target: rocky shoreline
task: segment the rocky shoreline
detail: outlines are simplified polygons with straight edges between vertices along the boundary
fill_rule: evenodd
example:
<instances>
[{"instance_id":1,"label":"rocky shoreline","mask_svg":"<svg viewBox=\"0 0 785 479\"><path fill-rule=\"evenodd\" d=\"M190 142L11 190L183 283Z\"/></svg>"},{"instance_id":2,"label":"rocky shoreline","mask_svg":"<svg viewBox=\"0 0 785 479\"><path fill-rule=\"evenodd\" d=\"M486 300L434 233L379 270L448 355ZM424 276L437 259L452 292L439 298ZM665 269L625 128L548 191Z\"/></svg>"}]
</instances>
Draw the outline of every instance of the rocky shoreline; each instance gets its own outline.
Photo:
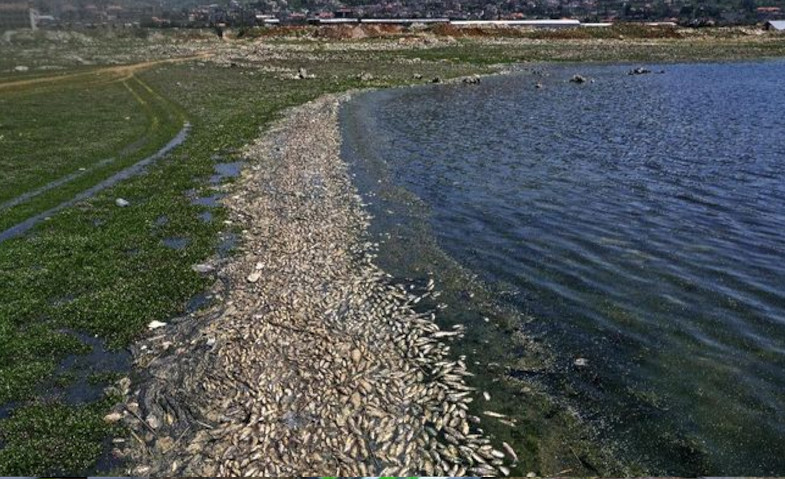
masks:
<instances>
[{"instance_id":1,"label":"rocky shoreline","mask_svg":"<svg viewBox=\"0 0 785 479\"><path fill-rule=\"evenodd\" d=\"M134 349L139 377L120 388L126 400L112 418L130 425L132 438L116 440L115 455L127 459L127 474L207 476L222 475L271 476L295 475L380 476L430 475L507 475L517 459L508 444L495 445L481 432L480 419L468 413L468 404L481 394L465 384L464 377L470 375L462 358L452 358L449 342L463 334L462 324L441 331L434 321L435 311L414 310L422 297L434 294L432 280L420 294L396 283L374 264L375 245L367 241L368 216L340 156L339 105L347 96L325 97L292 110L259 140L245 149L250 165L225 202L233 222L244 225L242 251L222 264L201 265L200 271L218 276L213 295L221 299L215 307L156 329L163 333L139 343Z\"/></svg>"}]
</instances>

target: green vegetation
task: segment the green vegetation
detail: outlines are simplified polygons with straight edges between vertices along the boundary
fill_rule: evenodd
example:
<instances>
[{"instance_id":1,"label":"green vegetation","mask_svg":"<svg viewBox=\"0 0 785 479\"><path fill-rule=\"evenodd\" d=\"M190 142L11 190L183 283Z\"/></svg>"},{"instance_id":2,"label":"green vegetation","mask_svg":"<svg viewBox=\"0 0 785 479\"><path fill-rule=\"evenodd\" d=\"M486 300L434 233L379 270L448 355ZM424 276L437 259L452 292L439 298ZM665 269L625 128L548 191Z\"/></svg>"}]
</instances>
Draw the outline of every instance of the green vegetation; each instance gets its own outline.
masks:
<instances>
[{"instance_id":1,"label":"green vegetation","mask_svg":"<svg viewBox=\"0 0 785 479\"><path fill-rule=\"evenodd\" d=\"M393 86L411 82L415 72L424 80L492 71L485 65L502 62L557 60L676 60L697 57L772 56L785 54L785 40L767 40L728 40L724 50L709 42L677 40L589 43L572 40L489 42L465 39L426 48L402 47L396 39L346 42L345 47L311 39L274 39L275 53L234 59L233 51L253 50L253 40L218 45L212 39L189 45L188 55L200 48L218 51L217 60L160 65L135 75L85 83L85 78L52 82L41 86L0 89L0 167L0 204L85 167L79 177L12 207L0 210L0 230L53 206L162 147L187 120L193 125L188 141L142 175L123 182L53 216L25 236L0 243L0 475L73 474L92 472L113 430L101 420L112 404L111 398L87 405L67 404L56 394L69 386L68 373L57 369L64 358L90 350L71 331L95 334L114 348L123 348L145 333L150 320L164 321L184 313L190 298L204 291L215 279L195 273L190 267L215 253L222 233L232 232L222 209L192 203L192 198L220 194L220 188L209 183L216 161L242 161L241 147L254 139L284 109L328 93L356 88ZM107 64L115 51L120 61L148 60L151 42L160 41L160 58L170 54L170 45L182 45L183 39L158 36L156 41L148 38L93 38L54 48L69 50ZM23 59L33 67L47 64L44 54L51 44L30 42L9 50L6 66ZM106 385L117 377L96 365L89 382ZM291 80L291 74L304 67L316 79ZM182 249L173 249L163 242L170 237L188 240ZM123 209L114 204L119 196L131 202ZM207 210L213 214L209 222L202 216ZM114 156L115 162L99 163Z\"/></svg>"},{"instance_id":2,"label":"green vegetation","mask_svg":"<svg viewBox=\"0 0 785 479\"><path fill-rule=\"evenodd\" d=\"M103 449L102 442L108 431L101 418L101 412L112 404L110 398L87 406L69 407L58 404L34 404L15 413L12 418L3 421L2 437L5 443L0 460L0 469L5 474L28 474L32 471L68 471L74 475L88 472Z\"/></svg>"},{"instance_id":3,"label":"green vegetation","mask_svg":"<svg viewBox=\"0 0 785 479\"><path fill-rule=\"evenodd\" d=\"M0 142L7 154L0 160L0 167L5 173L0 183L0 232L32 216L55 206L122 169L157 151L182 128L182 117L177 110L147 88L145 84L134 78L127 81L82 86L69 82L57 88L49 86L13 95L0 95ZM27 201L13 202L22 194L34 195ZM46 189L50 182L58 182L56 188Z\"/></svg>"},{"instance_id":4,"label":"green vegetation","mask_svg":"<svg viewBox=\"0 0 785 479\"><path fill-rule=\"evenodd\" d=\"M83 167L90 167L99 160L109 158L144 134L148 121L136 100L121 83L113 83L100 88L84 88L80 85L71 85L67 88L48 89L44 91L23 91L12 96L7 94L0 97L0 135L4 153L0 165L4 173L0 181L0 204L17 196Z\"/></svg>"},{"instance_id":5,"label":"green vegetation","mask_svg":"<svg viewBox=\"0 0 785 479\"><path fill-rule=\"evenodd\" d=\"M147 143L156 148L174 131L172 118L178 118L178 107L194 125L187 143L143 175L121 183L52 217L26 236L0 243L0 403L18 402L10 417L0 421L0 472L4 474L80 473L101 454L100 440L110 432L100 419L106 412L107 402L86 407L65 405L61 402L40 403L41 385L49 382L62 358L85 351L84 345L67 331L76 330L98 335L114 347L124 347L144 332L147 323L183 314L188 300L205 289L213 281L192 271L190 267L214 253L220 232L226 227L221 209L213 209L209 223L199 218L209 207L192 204L187 192L206 197L216 193L205 180L212 175L216 155L223 161L237 161L239 148L259 135L260 127L275 119L283 108L300 104L322 94L367 85L355 77L364 70L378 76L395 73L372 84L391 85L409 80L411 73L361 55L348 60L337 55L333 62L305 61L297 63L317 75L317 79L297 82L273 73L190 63L160 67L140 76L155 94L131 87L152 104L154 94L168 99L158 101L152 114L141 106L133 112L133 96L123 99L116 84L104 86L96 101L117 101L119 119L106 118L108 124L136 125L122 129L103 128L104 117L111 117L112 104L82 112L79 92L66 83L59 98L55 87L48 87L37 101L35 91L23 96L1 92L0 98L21 108L15 114L28 120L14 124L14 131L24 137L35 134L36 126L46 120L47 108L39 108L47 97L58 97L64 119L70 104L76 120L55 122L58 140L46 141L35 154L44 159L58 149L80 150L79 139L86 138L91 157L62 161L63 169L44 178L29 162L24 173L29 188L38 186L70 168L89 165L138 135L142 121L128 122L126 115L147 120L145 132L154 138ZM0 216L3 227L69 196L98 178L88 175L42 196L48 203L25 202ZM28 449L36 437L80 437L75 447L59 449L69 460L49 460ZM468 68L433 65L422 70L433 75L458 75ZM11 167L24 162L26 146L18 145L8 163ZM187 246L178 250L165 246L165 238L186 238ZM144 147L128 156L125 165L147 152ZM132 204L119 209L113 201L120 196ZM101 143L101 131L109 133L112 142ZM68 416L55 424L43 417ZM13 195L25 191L18 178ZM164 118L157 128L149 128L155 118ZM112 377L98 370L91 378ZM36 163L43 172L48 167Z\"/></svg>"}]
</instances>

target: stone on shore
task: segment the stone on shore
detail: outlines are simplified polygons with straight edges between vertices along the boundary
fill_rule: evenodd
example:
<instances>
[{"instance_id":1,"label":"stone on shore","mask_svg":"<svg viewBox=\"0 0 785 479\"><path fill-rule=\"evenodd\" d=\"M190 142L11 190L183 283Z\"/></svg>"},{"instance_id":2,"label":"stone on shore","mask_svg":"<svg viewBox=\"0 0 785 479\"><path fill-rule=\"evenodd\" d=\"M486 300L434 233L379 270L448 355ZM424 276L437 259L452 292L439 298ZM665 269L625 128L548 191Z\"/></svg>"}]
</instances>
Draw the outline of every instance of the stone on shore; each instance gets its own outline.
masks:
<instances>
[{"instance_id":1,"label":"stone on shore","mask_svg":"<svg viewBox=\"0 0 785 479\"><path fill-rule=\"evenodd\" d=\"M587 79L581 75L577 74L575 74L570 80L570 82L579 84L586 83Z\"/></svg>"}]
</instances>

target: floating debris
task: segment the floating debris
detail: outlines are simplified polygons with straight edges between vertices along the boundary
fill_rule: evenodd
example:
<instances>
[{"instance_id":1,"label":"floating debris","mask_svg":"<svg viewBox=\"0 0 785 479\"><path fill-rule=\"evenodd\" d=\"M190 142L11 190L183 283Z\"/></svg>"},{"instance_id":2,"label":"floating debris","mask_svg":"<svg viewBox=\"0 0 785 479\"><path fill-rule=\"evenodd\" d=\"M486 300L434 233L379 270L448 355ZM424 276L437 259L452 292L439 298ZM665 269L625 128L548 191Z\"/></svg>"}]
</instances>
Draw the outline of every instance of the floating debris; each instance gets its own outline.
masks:
<instances>
[{"instance_id":1,"label":"floating debris","mask_svg":"<svg viewBox=\"0 0 785 479\"><path fill-rule=\"evenodd\" d=\"M113 412L113 413L108 414L103 418L106 423L115 423L123 419L123 415L117 412Z\"/></svg>"},{"instance_id":2,"label":"floating debris","mask_svg":"<svg viewBox=\"0 0 785 479\"><path fill-rule=\"evenodd\" d=\"M212 265L206 264L194 264L191 269L196 272L198 273L205 274L214 271L214 267Z\"/></svg>"}]
</instances>

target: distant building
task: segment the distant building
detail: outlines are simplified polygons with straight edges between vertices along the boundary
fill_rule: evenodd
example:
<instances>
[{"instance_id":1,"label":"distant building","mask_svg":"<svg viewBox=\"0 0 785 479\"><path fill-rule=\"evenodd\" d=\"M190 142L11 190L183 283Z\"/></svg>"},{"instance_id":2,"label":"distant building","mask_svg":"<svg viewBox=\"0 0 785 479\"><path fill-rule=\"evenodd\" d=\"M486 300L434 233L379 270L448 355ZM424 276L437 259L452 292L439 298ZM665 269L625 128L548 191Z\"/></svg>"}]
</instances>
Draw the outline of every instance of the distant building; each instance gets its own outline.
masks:
<instances>
[{"instance_id":1,"label":"distant building","mask_svg":"<svg viewBox=\"0 0 785 479\"><path fill-rule=\"evenodd\" d=\"M451 24L458 26L498 26L519 27L542 28L562 28L579 27L581 24L579 20L571 19L560 19L556 20L480 20L458 21L452 21Z\"/></svg>"},{"instance_id":2,"label":"distant building","mask_svg":"<svg viewBox=\"0 0 785 479\"><path fill-rule=\"evenodd\" d=\"M772 21L767 21L765 25L765 29L767 30L780 31L785 31L785 20L777 21Z\"/></svg>"},{"instance_id":3,"label":"distant building","mask_svg":"<svg viewBox=\"0 0 785 479\"><path fill-rule=\"evenodd\" d=\"M760 7L756 8L756 13L759 15L780 15L782 12L780 7L772 6L770 7Z\"/></svg>"},{"instance_id":4,"label":"distant building","mask_svg":"<svg viewBox=\"0 0 785 479\"><path fill-rule=\"evenodd\" d=\"M360 23L367 24L394 24L402 25L425 24L451 23L448 18L369 18L367 19L362 19Z\"/></svg>"},{"instance_id":5,"label":"distant building","mask_svg":"<svg viewBox=\"0 0 785 479\"><path fill-rule=\"evenodd\" d=\"M23 29L36 29L36 11L30 7L29 3L16 0L0 0L0 31Z\"/></svg>"}]
</instances>

